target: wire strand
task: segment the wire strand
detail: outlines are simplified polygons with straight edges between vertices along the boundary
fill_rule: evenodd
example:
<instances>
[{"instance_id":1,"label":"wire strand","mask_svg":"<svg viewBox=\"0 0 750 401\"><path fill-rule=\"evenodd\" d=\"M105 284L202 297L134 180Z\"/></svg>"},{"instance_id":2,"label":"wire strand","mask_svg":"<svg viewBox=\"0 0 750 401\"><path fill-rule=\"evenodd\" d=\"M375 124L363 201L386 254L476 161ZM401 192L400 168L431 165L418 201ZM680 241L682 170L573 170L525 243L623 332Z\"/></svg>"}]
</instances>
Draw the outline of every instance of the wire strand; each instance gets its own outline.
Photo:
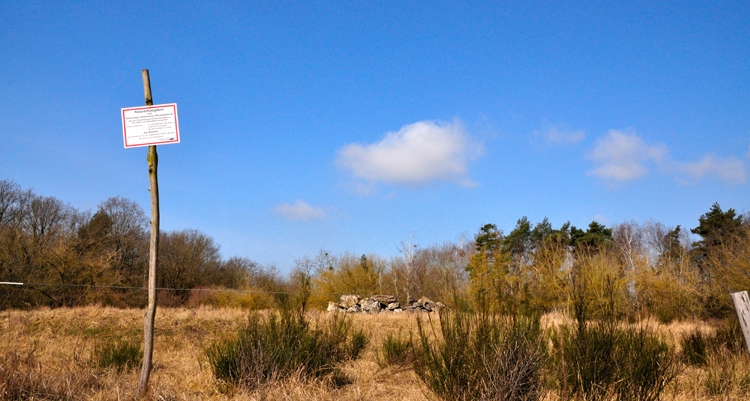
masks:
<instances>
[{"instance_id":1,"label":"wire strand","mask_svg":"<svg viewBox=\"0 0 750 401\"><path fill-rule=\"evenodd\" d=\"M4 284L22 286L27 288L34 287L61 287L84 288L111 289L136 290L141 290L146 291L148 287L99 285L85 284L73 284L51 283L35 283L29 282L25 283L7 282L0 282L0 285ZM226 289L204 288L180 288L158 287L155 290L168 291L192 291L215 292L249 293L279 294L294 295L303 294L299 292L277 291L270 291L259 289L246 289L242 290L238 289Z\"/></svg>"}]
</instances>

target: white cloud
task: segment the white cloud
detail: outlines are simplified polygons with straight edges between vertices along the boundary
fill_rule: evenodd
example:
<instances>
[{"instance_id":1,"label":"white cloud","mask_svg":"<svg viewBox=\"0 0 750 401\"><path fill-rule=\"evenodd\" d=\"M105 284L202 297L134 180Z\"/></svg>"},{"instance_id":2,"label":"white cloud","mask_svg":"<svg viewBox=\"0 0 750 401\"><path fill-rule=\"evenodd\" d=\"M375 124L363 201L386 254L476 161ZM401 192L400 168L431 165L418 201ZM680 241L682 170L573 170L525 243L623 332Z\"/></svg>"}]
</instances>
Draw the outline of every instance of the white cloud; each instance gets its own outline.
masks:
<instances>
[{"instance_id":1,"label":"white cloud","mask_svg":"<svg viewBox=\"0 0 750 401\"><path fill-rule=\"evenodd\" d=\"M555 127L551 127L543 131L535 131L534 133L543 137L546 143L551 144L569 144L576 143L580 142L585 139L585 133L583 130L567 131L562 131Z\"/></svg>"},{"instance_id":2,"label":"white cloud","mask_svg":"<svg viewBox=\"0 0 750 401\"><path fill-rule=\"evenodd\" d=\"M468 177L468 162L479 156L482 150L481 144L475 142L458 122L446 123L427 121L421 121L402 127L398 132L390 132L380 141L370 144L348 144L338 151L337 166L347 171L356 179L364 181L371 186L379 182L394 185L416 186L438 181L454 182L466 187L472 187L478 185Z\"/></svg>"},{"instance_id":3,"label":"white cloud","mask_svg":"<svg viewBox=\"0 0 750 401\"><path fill-rule=\"evenodd\" d=\"M326 217L326 214L322 208L312 206L305 202L297 199L293 204L289 204L285 203L277 206L274 210L279 215L288 220L303 221L307 221L315 219L322 219Z\"/></svg>"},{"instance_id":4,"label":"white cloud","mask_svg":"<svg viewBox=\"0 0 750 401\"><path fill-rule=\"evenodd\" d=\"M599 139L588 158L594 161L595 168L587 173L611 182L631 181L641 177L648 173L646 162L662 163L667 157L667 150L665 145L659 144L652 146L647 145L633 131L610 130L605 137Z\"/></svg>"},{"instance_id":5,"label":"white cloud","mask_svg":"<svg viewBox=\"0 0 750 401\"><path fill-rule=\"evenodd\" d=\"M722 180L728 183L737 184L745 182L747 176L743 161L733 158L722 159L711 155L707 155L697 162L675 163L675 168L678 172L686 175L694 180L702 179L707 176L711 176Z\"/></svg>"},{"instance_id":6,"label":"white cloud","mask_svg":"<svg viewBox=\"0 0 750 401\"><path fill-rule=\"evenodd\" d=\"M595 221L601 224L605 224L603 225L609 224L609 219L605 216L601 214L596 214L593 219Z\"/></svg>"},{"instance_id":7,"label":"white cloud","mask_svg":"<svg viewBox=\"0 0 750 401\"><path fill-rule=\"evenodd\" d=\"M743 160L735 158L722 158L709 154L695 162L683 162L672 160L669 156L667 148L664 144L648 145L636 134L632 131L611 130L603 137L598 140L588 158L594 161L595 168L586 173L606 180L610 185L634 180L644 176L649 172L649 163L654 165L664 172L675 175L678 181L685 184L708 177L718 179L730 184L744 183L748 177Z\"/></svg>"}]
</instances>

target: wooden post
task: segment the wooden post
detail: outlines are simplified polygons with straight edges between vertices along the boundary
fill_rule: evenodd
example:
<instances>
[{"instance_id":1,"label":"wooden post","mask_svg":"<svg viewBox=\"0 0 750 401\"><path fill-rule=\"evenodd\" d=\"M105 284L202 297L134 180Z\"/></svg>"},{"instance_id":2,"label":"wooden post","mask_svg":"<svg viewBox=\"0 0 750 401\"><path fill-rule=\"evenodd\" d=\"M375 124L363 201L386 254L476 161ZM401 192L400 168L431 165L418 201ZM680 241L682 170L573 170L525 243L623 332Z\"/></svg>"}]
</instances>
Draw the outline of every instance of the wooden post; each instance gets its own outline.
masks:
<instances>
[{"instance_id":1,"label":"wooden post","mask_svg":"<svg viewBox=\"0 0 750 401\"><path fill-rule=\"evenodd\" d=\"M737 315L741 326L748 351L750 351L750 298L747 291L742 291L740 292L732 293L731 296L734 303Z\"/></svg>"},{"instance_id":2,"label":"wooden post","mask_svg":"<svg viewBox=\"0 0 750 401\"><path fill-rule=\"evenodd\" d=\"M140 377L137 393L140 399L146 395L152 364L154 326L156 307L156 277L158 262L159 230L159 201L157 171L158 161L156 146L148 146L147 160L150 183L151 213L151 228L148 285L148 305L144 320L144 352ZM142 73L145 102L147 106L153 105L148 69L143 69Z\"/></svg>"}]
</instances>

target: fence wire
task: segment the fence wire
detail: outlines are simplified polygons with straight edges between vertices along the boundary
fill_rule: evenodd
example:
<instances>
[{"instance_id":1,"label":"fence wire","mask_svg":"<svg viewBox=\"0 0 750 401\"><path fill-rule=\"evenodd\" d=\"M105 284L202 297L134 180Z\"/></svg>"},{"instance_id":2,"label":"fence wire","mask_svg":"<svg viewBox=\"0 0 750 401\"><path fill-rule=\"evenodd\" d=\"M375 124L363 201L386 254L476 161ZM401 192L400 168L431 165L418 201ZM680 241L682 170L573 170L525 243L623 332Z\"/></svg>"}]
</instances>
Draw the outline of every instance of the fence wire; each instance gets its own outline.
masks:
<instances>
[{"instance_id":1,"label":"fence wire","mask_svg":"<svg viewBox=\"0 0 750 401\"><path fill-rule=\"evenodd\" d=\"M25 282L0 282L0 285L9 285L26 288L37 287L82 288L105 289L134 290L140 290L147 291L148 287L126 286L100 285L84 284L43 283ZM159 291L189 292L193 291L198 292L216 292L239 293L252 293L290 295L300 295L305 294L300 292L280 291L271 291L260 289L240 289L202 288L180 288L158 287L155 289ZM341 294L327 294L330 295L343 295Z\"/></svg>"}]
</instances>

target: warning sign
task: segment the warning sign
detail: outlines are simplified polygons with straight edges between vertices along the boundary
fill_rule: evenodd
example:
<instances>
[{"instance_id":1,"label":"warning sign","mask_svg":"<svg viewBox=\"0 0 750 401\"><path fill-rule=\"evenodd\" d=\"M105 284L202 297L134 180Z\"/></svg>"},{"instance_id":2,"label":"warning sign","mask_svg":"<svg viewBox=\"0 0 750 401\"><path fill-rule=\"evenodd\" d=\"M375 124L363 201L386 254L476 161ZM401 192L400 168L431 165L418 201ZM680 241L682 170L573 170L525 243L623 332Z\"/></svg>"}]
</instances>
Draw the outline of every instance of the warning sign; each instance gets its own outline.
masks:
<instances>
[{"instance_id":1,"label":"warning sign","mask_svg":"<svg viewBox=\"0 0 750 401\"><path fill-rule=\"evenodd\" d=\"M176 104L164 104L160 105L146 106L121 109L122 117L124 144L125 148L179 143L180 141L177 108Z\"/></svg>"}]
</instances>

